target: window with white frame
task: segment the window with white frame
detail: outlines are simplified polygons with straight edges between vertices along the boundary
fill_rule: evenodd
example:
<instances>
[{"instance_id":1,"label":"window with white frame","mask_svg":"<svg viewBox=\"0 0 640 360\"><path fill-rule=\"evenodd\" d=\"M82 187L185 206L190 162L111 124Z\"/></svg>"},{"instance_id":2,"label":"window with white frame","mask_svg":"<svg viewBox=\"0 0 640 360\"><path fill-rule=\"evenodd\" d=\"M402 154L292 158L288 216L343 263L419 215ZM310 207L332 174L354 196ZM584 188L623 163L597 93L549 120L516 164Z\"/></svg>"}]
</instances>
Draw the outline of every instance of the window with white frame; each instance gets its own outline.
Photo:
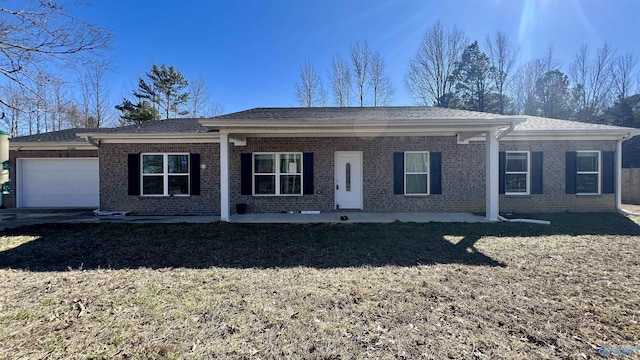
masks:
<instances>
[{"instance_id":1,"label":"window with white frame","mask_svg":"<svg viewBox=\"0 0 640 360\"><path fill-rule=\"evenodd\" d=\"M302 195L302 153L253 153L253 165L254 195Z\"/></svg>"},{"instance_id":2,"label":"window with white frame","mask_svg":"<svg viewBox=\"0 0 640 360\"><path fill-rule=\"evenodd\" d=\"M411 152L405 152L405 195L429 195L429 152L421 152L413 151Z\"/></svg>"},{"instance_id":3,"label":"window with white frame","mask_svg":"<svg viewBox=\"0 0 640 360\"><path fill-rule=\"evenodd\" d=\"M506 152L505 157L505 195L526 195L530 193L530 169L529 152L515 151L510 152Z\"/></svg>"},{"instance_id":4,"label":"window with white frame","mask_svg":"<svg viewBox=\"0 0 640 360\"><path fill-rule=\"evenodd\" d=\"M600 194L600 171L601 167L600 160L600 151L577 151L577 161L576 168L577 166L576 181L576 194Z\"/></svg>"},{"instance_id":5,"label":"window with white frame","mask_svg":"<svg viewBox=\"0 0 640 360\"><path fill-rule=\"evenodd\" d=\"M148 153L141 155L141 167L142 173L141 180L142 195L158 196L189 195L189 154L173 153Z\"/></svg>"}]
</instances>

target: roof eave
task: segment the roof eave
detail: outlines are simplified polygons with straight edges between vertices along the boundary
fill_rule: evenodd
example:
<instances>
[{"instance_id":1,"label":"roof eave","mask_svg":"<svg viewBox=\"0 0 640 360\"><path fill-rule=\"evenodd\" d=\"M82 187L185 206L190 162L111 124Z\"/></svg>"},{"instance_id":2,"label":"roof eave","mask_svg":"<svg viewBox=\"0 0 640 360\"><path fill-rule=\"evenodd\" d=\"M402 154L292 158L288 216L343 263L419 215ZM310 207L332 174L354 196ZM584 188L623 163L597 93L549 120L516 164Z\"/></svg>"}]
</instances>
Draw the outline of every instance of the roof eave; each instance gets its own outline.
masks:
<instances>
[{"instance_id":1,"label":"roof eave","mask_svg":"<svg viewBox=\"0 0 640 360\"><path fill-rule=\"evenodd\" d=\"M87 140L97 140L101 142L112 143L124 142L131 143L140 142L144 143L153 142L161 142L192 143L196 142L200 143L207 142L219 142L219 133L215 132L204 132L200 133L186 132L166 132L162 133L81 133L77 134L78 137Z\"/></svg>"},{"instance_id":2,"label":"roof eave","mask_svg":"<svg viewBox=\"0 0 640 360\"><path fill-rule=\"evenodd\" d=\"M505 136L504 140L527 140L546 139L569 140L621 140L630 138L635 136L640 135L640 129L635 129L629 128L627 129L568 129L546 130L515 130Z\"/></svg>"},{"instance_id":3,"label":"roof eave","mask_svg":"<svg viewBox=\"0 0 640 360\"><path fill-rule=\"evenodd\" d=\"M58 141L36 142L29 142L26 141L22 142L9 142L9 149L15 151L40 150L97 150L97 147L87 142L73 141Z\"/></svg>"}]
</instances>

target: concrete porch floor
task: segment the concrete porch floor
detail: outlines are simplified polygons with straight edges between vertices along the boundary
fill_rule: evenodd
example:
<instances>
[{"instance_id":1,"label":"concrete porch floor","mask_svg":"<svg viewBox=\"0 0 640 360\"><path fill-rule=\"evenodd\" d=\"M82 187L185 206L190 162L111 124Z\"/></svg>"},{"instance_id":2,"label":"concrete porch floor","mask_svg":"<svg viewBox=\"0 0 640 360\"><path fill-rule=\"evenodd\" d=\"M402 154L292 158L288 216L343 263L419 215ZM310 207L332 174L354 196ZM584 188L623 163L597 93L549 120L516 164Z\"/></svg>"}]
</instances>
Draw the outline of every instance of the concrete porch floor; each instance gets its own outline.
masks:
<instances>
[{"instance_id":1,"label":"concrete porch floor","mask_svg":"<svg viewBox=\"0 0 640 360\"><path fill-rule=\"evenodd\" d=\"M486 217L467 213L380 213L358 212L334 212L330 213L311 214L269 213L254 213L241 215L237 214L231 216L231 222L240 223L390 223L395 221L424 223L429 222L465 222L470 223L487 222ZM345 220L339 219L342 215L346 215L349 219Z\"/></svg>"}]
</instances>

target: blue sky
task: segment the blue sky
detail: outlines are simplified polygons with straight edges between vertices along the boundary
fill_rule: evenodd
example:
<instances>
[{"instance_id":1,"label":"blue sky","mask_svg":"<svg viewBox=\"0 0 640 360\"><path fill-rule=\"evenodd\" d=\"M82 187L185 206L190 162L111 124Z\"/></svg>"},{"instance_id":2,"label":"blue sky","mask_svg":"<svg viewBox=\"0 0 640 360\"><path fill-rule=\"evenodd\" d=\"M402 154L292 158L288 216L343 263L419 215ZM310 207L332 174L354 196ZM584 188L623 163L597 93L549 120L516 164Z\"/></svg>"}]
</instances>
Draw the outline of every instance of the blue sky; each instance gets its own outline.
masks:
<instances>
[{"instance_id":1,"label":"blue sky","mask_svg":"<svg viewBox=\"0 0 640 360\"><path fill-rule=\"evenodd\" d=\"M522 60L543 56L549 44L553 44L556 56L562 63L565 71L580 45L587 44L594 50L606 41L621 53L631 53L639 57L637 16L640 12L640 0L490 0L482 1L462 0L416 1L278 0L216 1L194 0L68 0L64 5L66 11L83 20L110 30L115 37L110 55L115 69L107 77L111 95L111 101L115 103L130 95L139 75L149 70L152 64L173 65L190 79L202 76L208 81L214 101L222 104L226 113L256 107L296 106L294 87L299 78L299 70L308 58L322 76L325 88L329 88L327 75L332 57L336 52L347 58L350 44L358 40L367 40L373 49L379 51L385 60L387 72L396 91L392 105L415 105L414 101L404 87L403 80L409 62L414 55L427 28L440 20L446 29L456 26L463 30L471 41L478 40L482 46L486 35L501 30L520 46Z\"/></svg>"}]
</instances>

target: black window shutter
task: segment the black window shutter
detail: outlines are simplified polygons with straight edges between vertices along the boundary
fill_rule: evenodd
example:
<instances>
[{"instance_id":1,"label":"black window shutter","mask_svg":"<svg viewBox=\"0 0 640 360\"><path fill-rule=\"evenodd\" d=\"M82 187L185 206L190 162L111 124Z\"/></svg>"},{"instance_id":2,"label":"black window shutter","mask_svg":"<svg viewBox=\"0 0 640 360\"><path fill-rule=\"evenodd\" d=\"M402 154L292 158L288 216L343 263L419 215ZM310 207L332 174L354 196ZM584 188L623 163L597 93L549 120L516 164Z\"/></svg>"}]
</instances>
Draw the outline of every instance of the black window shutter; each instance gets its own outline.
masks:
<instances>
[{"instance_id":1,"label":"black window shutter","mask_svg":"<svg viewBox=\"0 0 640 360\"><path fill-rule=\"evenodd\" d=\"M441 152L430 152L430 184L431 188L430 190L430 194L442 194L441 169Z\"/></svg>"},{"instance_id":2,"label":"black window shutter","mask_svg":"<svg viewBox=\"0 0 640 360\"><path fill-rule=\"evenodd\" d=\"M404 152L394 152L394 194L404 194Z\"/></svg>"},{"instance_id":3,"label":"black window shutter","mask_svg":"<svg viewBox=\"0 0 640 360\"><path fill-rule=\"evenodd\" d=\"M531 194L543 194L543 152L531 152Z\"/></svg>"},{"instance_id":4,"label":"black window shutter","mask_svg":"<svg viewBox=\"0 0 640 360\"><path fill-rule=\"evenodd\" d=\"M577 164L577 152L573 151L569 151L571 152L566 152L566 185L565 189L566 194L576 194L576 186Z\"/></svg>"},{"instance_id":5,"label":"black window shutter","mask_svg":"<svg viewBox=\"0 0 640 360\"><path fill-rule=\"evenodd\" d=\"M313 153L303 153L303 195L309 195L314 194L314 181L313 176L314 178L313 169Z\"/></svg>"},{"instance_id":6,"label":"black window shutter","mask_svg":"<svg viewBox=\"0 0 640 360\"><path fill-rule=\"evenodd\" d=\"M505 194L505 179L506 159L506 153L504 152L499 152L499 194Z\"/></svg>"},{"instance_id":7,"label":"black window shutter","mask_svg":"<svg viewBox=\"0 0 640 360\"><path fill-rule=\"evenodd\" d=\"M128 154L128 195L140 195L140 154Z\"/></svg>"},{"instance_id":8,"label":"black window shutter","mask_svg":"<svg viewBox=\"0 0 640 360\"><path fill-rule=\"evenodd\" d=\"M252 153L241 153L241 195L252 195Z\"/></svg>"},{"instance_id":9,"label":"black window shutter","mask_svg":"<svg viewBox=\"0 0 640 360\"><path fill-rule=\"evenodd\" d=\"M602 194L613 194L615 189L615 151L602 151Z\"/></svg>"},{"instance_id":10,"label":"black window shutter","mask_svg":"<svg viewBox=\"0 0 640 360\"><path fill-rule=\"evenodd\" d=\"M200 164L200 154L190 154L190 165L191 169L190 178L190 195L200 195L200 177L201 173Z\"/></svg>"}]
</instances>

